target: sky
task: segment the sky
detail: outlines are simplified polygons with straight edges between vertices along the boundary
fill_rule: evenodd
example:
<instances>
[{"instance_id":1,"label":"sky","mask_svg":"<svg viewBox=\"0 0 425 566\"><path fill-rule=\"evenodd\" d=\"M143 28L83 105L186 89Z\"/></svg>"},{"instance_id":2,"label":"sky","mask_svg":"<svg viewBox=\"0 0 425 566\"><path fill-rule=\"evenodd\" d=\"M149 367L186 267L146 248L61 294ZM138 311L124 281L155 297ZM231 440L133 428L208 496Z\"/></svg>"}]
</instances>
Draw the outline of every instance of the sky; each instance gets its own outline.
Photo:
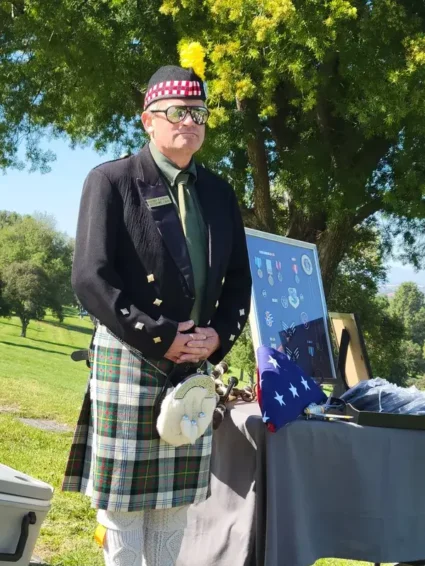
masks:
<instances>
[{"instance_id":1,"label":"sky","mask_svg":"<svg viewBox=\"0 0 425 566\"><path fill-rule=\"evenodd\" d=\"M11 170L4 175L0 174L0 210L16 211L21 214L31 214L35 212L46 213L55 217L57 224L57 229L73 237L75 236L80 197L84 180L91 168L114 157L111 152L101 155L88 148L72 150L65 140L56 140L47 146L56 154L57 158L52 164L50 173L45 174ZM392 261L389 265L389 284L399 284L405 281L413 281L420 285L425 285L425 271L416 273L410 265L405 266Z\"/></svg>"},{"instance_id":2,"label":"sky","mask_svg":"<svg viewBox=\"0 0 425 566\"><path fill-rule=\"evenodd\" d=\"M57 228L71 236L75 236L79 205L83 183L90 169L103 162L113 158L112 152L101 155L88 148L72 150L65 141L55 141L47 146L56 154L57 160L51 164L51 172L46 174L34 172L10 170L4 175L0 174L0 210L16 211L21 214L31 214L37 211L53 215L57 222ZM43 149L48 147L44 144Z\"/></svg>"}]
</instances>

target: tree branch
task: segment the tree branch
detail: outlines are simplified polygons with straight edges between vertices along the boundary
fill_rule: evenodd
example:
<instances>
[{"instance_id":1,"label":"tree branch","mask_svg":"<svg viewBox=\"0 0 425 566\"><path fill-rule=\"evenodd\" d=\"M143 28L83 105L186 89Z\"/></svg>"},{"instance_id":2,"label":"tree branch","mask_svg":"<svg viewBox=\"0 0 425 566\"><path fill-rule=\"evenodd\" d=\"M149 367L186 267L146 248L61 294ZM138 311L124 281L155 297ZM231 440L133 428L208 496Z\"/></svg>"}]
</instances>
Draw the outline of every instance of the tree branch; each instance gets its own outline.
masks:
<instances>
[{"instance_id":1,"label":"tree branch","mask_svg":"<svg viewBox=\"0 0 425 566\"><path fill-rule=\"evenodd\" d=\"M131 86L132 92L132 96L137 108L143 108L144 102L144 96L136 84L132 84Z\"/></svg>"},{"instance_id":2,"label":"tree branch","mask_svg":"<svg viewBox=\"0 0 425 566\"><path fill-rule=\"evenodd\" d=\"M379 211L383 205L383 201L382 197L378 197L365 203L359 208L357 210L353 217L352 223L352 227L354 227L361 223L372 215Z\"/></svg>"},{"instance_id":3,"label":"tree branch","mask_svg":"<svg viewBox=\"0 0 425 566\"><path fill-rule=\"evenodd\" d=\"M311 216L307 215L298 207L296 205L293 200L290 200L288 205L289 219L289 223L286 235L291 238L304 241L315 243L326 228L326 212L324 211Z\"/></svg>"},{"instance_id":4,"label":"tree branch","mask_svg":"<svg viewBox=\"0 0 425 566\"><path fill-rule=\"evenodd\" d=\"M241 206L240 206L243 222L245 227L250 228L257 229L261 228L260 224L257 217L256 216L254 209L248 209L247 207Z\"/></svg>"},{"instance_id":5,"label":"tree branch","mask_svg":"<svg viewBox=\"0 0 425 566\"><path fill-rule=\"evenodd\" d=\"M293 129L288 127L285 122L290 113L295 110L290 107L289 100L289 92L291 91L295 97L295 93L293 87L282 83L276 90L274 102L277 108L276 116L268 117L268 125L276 146L277 151L281 158L287 150L293 148L299 139L297 132Z\"/></svg>"},{"instance_id":6,"label":"tree branch","mask_svg":"<svg viewBox=\"0 0 425 566\"><path fill-rule=\"evenodd\" d=\"M355 154L353 157L353 166L358 167L364 170L372 172L377 169L379 163L385 156L396 141L383 137L374 137L365 141L361 147Z\"/></svg>"}]
</instances>

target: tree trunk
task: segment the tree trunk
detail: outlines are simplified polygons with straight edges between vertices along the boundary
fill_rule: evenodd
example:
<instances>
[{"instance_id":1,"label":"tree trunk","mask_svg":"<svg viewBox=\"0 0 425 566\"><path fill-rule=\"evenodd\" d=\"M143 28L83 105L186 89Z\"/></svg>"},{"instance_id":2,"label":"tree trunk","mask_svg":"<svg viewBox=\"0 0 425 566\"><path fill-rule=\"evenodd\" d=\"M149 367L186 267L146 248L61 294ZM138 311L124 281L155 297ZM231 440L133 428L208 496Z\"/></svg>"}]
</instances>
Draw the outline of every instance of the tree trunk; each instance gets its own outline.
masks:
<instances>
[{"instance_id":1,"label":"tree trunk","mask_svg":"<svg viewBox=\"0 0 425 566\"><path fill-rule=\"evenodd\" d=\"M237 101L239 110L243 113L245 126L248 160L251 167L253 184L253 196L254 212L257 222L259 228L271 232L275 232L275 223L273 215L272 204L270 193L270 181L267 154L263 129L258 116L258 110L255 104L251 101Z\"/></svg>"},{"instance_id":2,"label":"tree trunk","mask_svg":"<svg viewBox=\"0 0 425 566\"><path fill-rule=\"evenodd\" d=\"M329 227L321 233L317 241L317 245L320 265L325 295L327 298L330 295L338 267L350 245L353 228L350 222L339 222L337 225Z\"/></svg>"},{"instance_id":3,"label":"tree trunk","mask_svg":"<svg viewBox=\"0 0 425 566\"><path fill-rule=\"evenodd\" d=\"M247 146L249 162L252 168L252 173L254 185L254 205L255 215L264 229L273 233L275 226L272 210L272 204L270 194L270 183L269 179L267 158L262 131L258 128L256 132L248 139Z\"/></svg>"},{"instance_id":4,"label":"tree trunk","mask_svg":"<svg viewBox=\"0 0 425 566\"><path fill-rule=\"evenodd\" d=\"M290 215L290 219L287 233L287 237L316 244L318 251L321 272L326 298L330 294L338 266L349 247L351 242L353 228L355 224L354 219L348 216L344 216L334 223L327 222L325 214L320 214L310 217L305 216L301 211L290 205L289 209Z\"/></svg>"},{"instance_id":5,"label":"tree trunk","mask_svg":"<svg viewBox=\"0 0 425 566\"><path fill-rule=\"evenodd\" d=\"M313 216L307 216L290 201L288 210L289 214L289 221L286 236L290 238L312 243L316 243L321 233L325 231L326 227L326 217L325 213L318 213Z\"/></svg>"},{"instance_id":6,"label":"tree trunk","mask_svg":"<svg viewBox=\"0 0 425 566\"><path fill-rule=\"evenodd\" d=\"M27 328L29 324L29 320L25 319L26 318L21 318L21 332L20 336L26 338L26 334Z\"/></svg>"}]
</instances>

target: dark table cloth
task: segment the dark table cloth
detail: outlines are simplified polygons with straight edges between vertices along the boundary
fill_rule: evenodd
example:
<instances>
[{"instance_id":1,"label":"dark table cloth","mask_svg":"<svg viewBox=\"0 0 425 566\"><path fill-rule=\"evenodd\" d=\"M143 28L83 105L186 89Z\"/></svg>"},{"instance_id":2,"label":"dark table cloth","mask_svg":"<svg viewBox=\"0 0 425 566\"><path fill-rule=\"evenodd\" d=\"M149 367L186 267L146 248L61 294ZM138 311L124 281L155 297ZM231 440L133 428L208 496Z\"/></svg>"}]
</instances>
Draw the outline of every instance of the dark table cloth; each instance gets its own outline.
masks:
<instances>
[{"instance_id":1,"label":"dark table cloth","mask_svg":"<svg viewBox=\"0 0 425 566\"><path fill-rule=\"evenodd\" d=\"M258 404L237 403L215 433L213 446L211 496L205 503L190 507L187 526L178 566L309 566L322 557L346 558L376 562L411 561L425 559L425 432L367 427L363 427L350 423L297 420L273 434L268 432L261 419Z\"/></svg>"}]
</instances>

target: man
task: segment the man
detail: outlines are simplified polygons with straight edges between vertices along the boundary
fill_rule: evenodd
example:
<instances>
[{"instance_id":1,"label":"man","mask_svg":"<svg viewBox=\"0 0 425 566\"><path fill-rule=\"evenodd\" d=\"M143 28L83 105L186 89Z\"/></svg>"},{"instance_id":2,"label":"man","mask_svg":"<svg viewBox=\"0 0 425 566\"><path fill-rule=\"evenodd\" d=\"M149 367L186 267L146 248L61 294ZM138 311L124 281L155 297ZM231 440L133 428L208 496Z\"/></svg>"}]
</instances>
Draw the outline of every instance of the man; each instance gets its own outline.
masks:
<instances>
[{"instance_id":1,"label":"man","mask_svg":"<svg viewBox=\"0 0 425 566\"><path fill-rule=\"evenodd\" d=\"M116 566L132 563L164 566L175 564L183 532L187 506L204 500L208 497L212 427L194 445L172 446L160 439L155 426L154 403L168 374L172 371L174 385L191 374L206 360L216 365L228 353L247 321L250 303L251 279L244 230L235 194L227 183L193 161L193 155L203 144L208 113L203 82L192 70L167 65L158 70L149 81L142 120L151 142L136 155L100 165L89 173L84 186L79 217L72 278L73 286L82 306L99 321L90 351L91 377L89 390L86 394L67 468L63 489L88 494L107 533L103 541L106 563Z\"/></svg>"}]
</instances>

